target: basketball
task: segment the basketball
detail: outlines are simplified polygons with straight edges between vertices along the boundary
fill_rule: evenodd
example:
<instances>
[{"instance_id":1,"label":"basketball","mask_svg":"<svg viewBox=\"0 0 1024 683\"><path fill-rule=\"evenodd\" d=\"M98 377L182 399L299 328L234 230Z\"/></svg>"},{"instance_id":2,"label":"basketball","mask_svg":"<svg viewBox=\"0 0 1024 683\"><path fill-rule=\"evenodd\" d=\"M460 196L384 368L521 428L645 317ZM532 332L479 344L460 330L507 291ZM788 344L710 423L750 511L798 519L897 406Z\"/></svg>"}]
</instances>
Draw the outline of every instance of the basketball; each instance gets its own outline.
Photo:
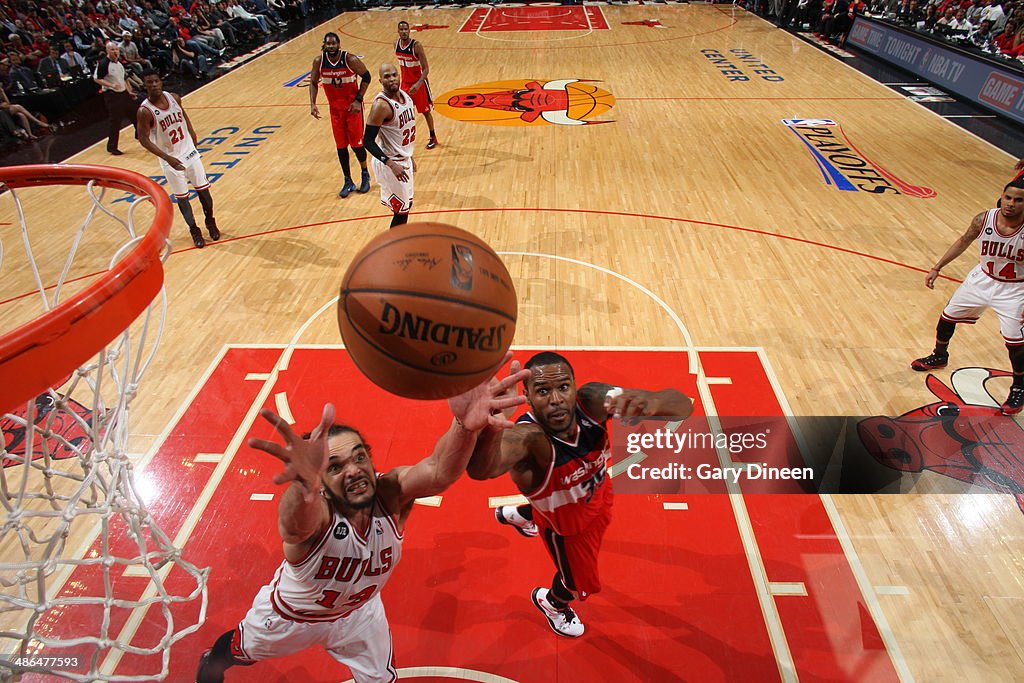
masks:
<instances>
[{"instance_id":1,"label":"basketball","mask_svg":"<svg viewBox=\"0 0 1024 683\"><path fill-rule=\"evenodd\" d=\"M418 399L442 399L470 390L497 372L513 339L517 318L517 296L512 280L503 262L489 246L473 234L447 224L424 222L401 225L374 238L355 256L342 281L337 310L339 329L348 353L360 371L381 388L403 397Z\"/></svg>"}]
</instances>

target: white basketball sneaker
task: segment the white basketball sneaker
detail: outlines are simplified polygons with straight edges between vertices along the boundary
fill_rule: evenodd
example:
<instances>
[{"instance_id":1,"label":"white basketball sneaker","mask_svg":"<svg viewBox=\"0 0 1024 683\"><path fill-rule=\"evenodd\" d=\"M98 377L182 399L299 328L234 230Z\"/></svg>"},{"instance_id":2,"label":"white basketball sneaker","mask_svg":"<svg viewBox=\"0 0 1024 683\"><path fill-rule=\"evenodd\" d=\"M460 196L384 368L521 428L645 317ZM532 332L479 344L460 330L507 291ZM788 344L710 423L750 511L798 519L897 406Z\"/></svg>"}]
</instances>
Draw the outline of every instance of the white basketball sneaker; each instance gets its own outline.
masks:
<instances>
[{"instance_id":1,"label":"white basketball sneaker","mask_svg":"<svg viewBox=\"0 0 1024 683\"><path fill-rule=\"evenodd\" d=\"M567 637L578 638L584 634L584 626L575 613L569 606L561 611L552 606L546 597L550 589L539 587L534 589L531 596L534 604L546 617L552 630L558 634Z\"/></svg>"},{"instance_id":2,"label":"white basketball sneaker","mask_svg":"<svg viewBox=\"0 0 1024 683\"><path fill-rule=\"evenodd\" d=\"M539 532L537 525L532 521L525 518L518 513L516 506L500 506L495 509L495 517L498 522L505 525L511 525L522 535L526 537L536 537Z\"/></svg>"}]
</instances>

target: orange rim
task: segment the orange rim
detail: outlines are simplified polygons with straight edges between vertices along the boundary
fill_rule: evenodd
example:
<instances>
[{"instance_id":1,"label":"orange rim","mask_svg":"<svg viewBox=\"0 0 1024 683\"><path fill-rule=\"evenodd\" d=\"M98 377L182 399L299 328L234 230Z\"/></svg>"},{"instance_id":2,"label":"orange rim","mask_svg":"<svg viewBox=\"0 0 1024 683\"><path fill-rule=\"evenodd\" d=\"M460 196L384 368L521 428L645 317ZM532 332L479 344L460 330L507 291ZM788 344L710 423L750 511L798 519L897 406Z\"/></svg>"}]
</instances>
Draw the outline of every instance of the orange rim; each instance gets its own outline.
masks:
<instances>
[{"instance_id":1,"label":"orange rim","mask_svg":"<svg viewBox=\"0 0 1024 683\"><path fill-rule=\"evenodd\" d=\"M129 170L103 166L54 164L17 166L0 168L0 183L15 189L56 185L85 185L94 180L97 185L145 196L155 208L155 216L145 235L130 252L95 282L71 298L0 338L0 411L7 411L35 397L82 365L126 329L149 305L163 286L163 270L160 256L166 243L173 220L172 204L161 186L151 179Z\"/></svg>"}]
</instances>

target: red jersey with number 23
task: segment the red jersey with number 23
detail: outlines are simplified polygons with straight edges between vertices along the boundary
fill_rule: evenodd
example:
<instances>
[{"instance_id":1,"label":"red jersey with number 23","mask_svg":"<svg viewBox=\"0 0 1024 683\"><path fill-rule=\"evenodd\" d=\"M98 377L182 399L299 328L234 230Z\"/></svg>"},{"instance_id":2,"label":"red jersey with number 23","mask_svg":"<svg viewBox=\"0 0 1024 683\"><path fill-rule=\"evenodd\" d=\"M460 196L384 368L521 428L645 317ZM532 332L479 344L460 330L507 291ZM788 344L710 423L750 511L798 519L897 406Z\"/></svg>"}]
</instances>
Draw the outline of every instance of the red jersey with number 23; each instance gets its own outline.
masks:
<instances>
[{"instance_id":1,"label":"red jersey with number 23","mask_svg":"<svg viewBox=\"0 0 1024 683\"><path fill-rule=\"evenodd\" d=\"M552 452L552 461L543 483L536 491L526 494L539 518L534 521L548 526L558 534L563 536L581 533L612 504L612 486L606 472L610 456L607 431L604 425L586 413L578 401L573 413L578 429L575 439L568 442L546 433ZM527 411L516 422L538 424L533 415Z\"/></svg>"}]
</instances>

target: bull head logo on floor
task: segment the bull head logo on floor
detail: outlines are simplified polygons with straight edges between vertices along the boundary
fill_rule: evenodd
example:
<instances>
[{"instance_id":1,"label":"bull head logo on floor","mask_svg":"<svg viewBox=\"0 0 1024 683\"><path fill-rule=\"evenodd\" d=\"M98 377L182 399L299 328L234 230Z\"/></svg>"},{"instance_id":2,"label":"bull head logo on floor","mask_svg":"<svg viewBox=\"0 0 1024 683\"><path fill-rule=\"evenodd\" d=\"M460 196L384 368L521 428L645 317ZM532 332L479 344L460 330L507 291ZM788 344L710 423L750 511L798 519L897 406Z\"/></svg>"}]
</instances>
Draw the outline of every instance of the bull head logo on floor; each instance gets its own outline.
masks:
<instances>
[{"instance_id":1,"label":"bull head logo on floor","mask_svg":"<svg viewBox=\"0 0 1024 683\"><path fill-rule=\"evenodd\" d=\"M1010 376L1008 372L984 368L961 368L951 375L952 389L932 374L927 377L926 385L938 401L908 412L896 418L876 417L863 420L858 425L858 434L865 447L878 462L896 470L907 472L931 471L963 482L1014 495L1020 508L1024 512L1024 429L1011 417L1000 414L999 404L984 387L993 378Z\"/></svg>"}]
</instances>

